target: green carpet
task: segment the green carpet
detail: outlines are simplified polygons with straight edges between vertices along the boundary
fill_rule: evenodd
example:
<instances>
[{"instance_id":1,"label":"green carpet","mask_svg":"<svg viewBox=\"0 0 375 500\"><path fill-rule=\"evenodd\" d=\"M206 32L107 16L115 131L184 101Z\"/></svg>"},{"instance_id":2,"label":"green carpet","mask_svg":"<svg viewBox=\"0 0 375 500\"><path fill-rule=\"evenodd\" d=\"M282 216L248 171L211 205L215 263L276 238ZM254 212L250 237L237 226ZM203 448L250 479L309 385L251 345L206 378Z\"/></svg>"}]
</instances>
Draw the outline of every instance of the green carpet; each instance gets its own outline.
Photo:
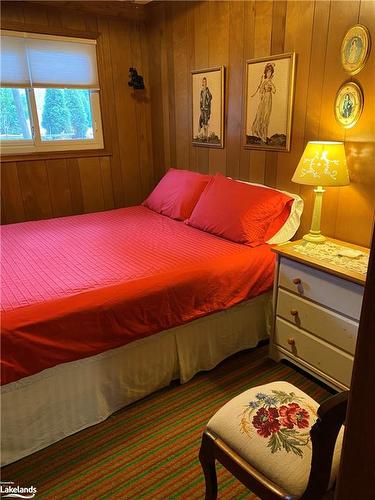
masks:
<instances>
[{"instance_id":1,"label":"green carpet","mask_svg":"<svg viewBox=\"0 0 375 500\"><path fill-rule=\"evenodd\" d=\"M183 386L176 383L118 412L102 423L82 431L2 469L2 481L13 481L22 486L35 486L38 491L36 498L65 499L114 499L202 499L204 495L204 481L198 459L201 435L205 425L214 412L233 396L251 387L277 380L285 380L297 386L319 402L330 396L328 390L300 372L282 363L278 364L267 358L268 345L234 355L211 371L199 374ZM224 469L218 466L219 499L256 498Z\"/></svg>"}]
</instances>

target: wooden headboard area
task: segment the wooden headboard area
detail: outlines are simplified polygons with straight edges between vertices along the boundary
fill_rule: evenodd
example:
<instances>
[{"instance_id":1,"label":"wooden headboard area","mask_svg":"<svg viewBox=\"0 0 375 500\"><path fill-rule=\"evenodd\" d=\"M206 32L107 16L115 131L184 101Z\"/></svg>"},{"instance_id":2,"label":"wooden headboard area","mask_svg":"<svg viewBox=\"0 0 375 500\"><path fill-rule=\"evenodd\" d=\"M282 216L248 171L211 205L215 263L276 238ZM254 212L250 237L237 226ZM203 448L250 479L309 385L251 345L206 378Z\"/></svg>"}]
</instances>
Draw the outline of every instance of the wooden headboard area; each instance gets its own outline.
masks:
<instances>
[{"instance_id":1,"label":"wooden headboard area","mask_svg":"<svg viewBox=\"0 0 375 500\"><path fill-rule=\"evenodd\" d=\"M310 227L313 197L312 188L295 185L290 181L307 140L345 140L352 184L348 187L328 188L323 201L322 220L322 232L338 239L369 246L375 202L375 67L375 47L365 68L352 79L361 85L365 98L365 107L361 119L353 129L345 130L336 123L333 112L334 97L341 84L350 79L341 66L340 47L344 34L353 24L360 23L367 25L375 45L375 3L366 1L273 1L220 2L183 2L151 3L148 7L149 17L148 32L151 40L150 65L154 159L155 169L159 177L166 165L213 173L217 171L237 178L263 183L300 194L305 199L305 210L299 235L306 233ZM245 106L244 93L245 60L285 52L297 52L297 65L291 151L282 153L245 150L242 145ZM191 93L190 70L222 65L227 68L225 149L216 150L191 146L191 120L190 107Z\"/></svg>"},{"instance_id":2,"label":"wooden headboard area","mask_svg":"<svg viewBox=\"0 0 375 500\"><path fill-rule=\"evenodd\" d=\"M322 214L322 231L329 236L366 246L370 245L375 199L375 65L374 48L365 68L352 78L341 68L340 49L343 36L349 27L357 23L367 25L375 45L375 3L363 0L345 1L318 0L314 1L262 1L228 2L151 2L144 6L124 2L2 2L2 28L27 30L34 26L72 35L84 31L99 33L98 48L105 150L89 156L74 154L2 159L3 222L7 223L100 210L140 203L168 167L214 173L218 171L226 175L299 193L305 199L305 210L299 235L307 232L310 226L313 197L312 188L294 184L290 181L307 140L344 140L352 184L339 188L327 188ZM268 152L243 149L245 60L285 52L297 52L291 152ZM225 146L222 150L191 146L191 70L220 65L226 66L226 118ZM351 129L344 129L336 123L333 112L334 97L341 84L352 79L363 88L365 107L359 122ZM129 66L136 67L145 79L145 91L139 98L126 86Z\"/></svg>"}]
</instances>

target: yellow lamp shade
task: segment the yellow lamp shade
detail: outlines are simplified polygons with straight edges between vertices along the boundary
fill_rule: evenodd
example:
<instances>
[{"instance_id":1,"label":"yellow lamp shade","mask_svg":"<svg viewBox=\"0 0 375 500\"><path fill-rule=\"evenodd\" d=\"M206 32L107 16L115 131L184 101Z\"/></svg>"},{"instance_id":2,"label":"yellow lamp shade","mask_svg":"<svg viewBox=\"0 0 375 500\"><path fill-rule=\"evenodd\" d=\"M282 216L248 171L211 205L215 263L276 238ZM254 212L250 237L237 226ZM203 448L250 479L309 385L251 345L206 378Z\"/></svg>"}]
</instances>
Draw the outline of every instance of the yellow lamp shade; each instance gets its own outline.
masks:
<instances>
[{"instance_id":1,"label":"yellow lamp shade","mask_svg":"<svg viewBox=\"0 0 375 500\"><path fill-rule=\"evenodd\" d=\"M349 184L349 177L344 146L343 142L313 141L308 142L294 174L292 178L293 182L306 185L321 186L341 186Z\"/></svg>"}]
</instances>

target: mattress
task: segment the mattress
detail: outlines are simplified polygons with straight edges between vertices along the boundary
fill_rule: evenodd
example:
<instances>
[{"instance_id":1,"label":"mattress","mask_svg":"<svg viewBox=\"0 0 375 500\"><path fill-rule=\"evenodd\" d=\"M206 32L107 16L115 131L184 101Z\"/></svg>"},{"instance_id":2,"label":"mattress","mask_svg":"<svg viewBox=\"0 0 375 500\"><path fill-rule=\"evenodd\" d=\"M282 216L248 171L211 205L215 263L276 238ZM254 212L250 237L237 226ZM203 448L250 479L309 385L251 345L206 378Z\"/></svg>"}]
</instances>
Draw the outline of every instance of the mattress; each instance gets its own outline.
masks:
<instances>
[{"instance_id":1,"label":"mattress","mask_svg":"<svg viewBox=\"0 0 375 500\"><path fill-rule=\"evenodd\" d=\"M220 310L224 310L267 291L273 286L274 256L266 244L252 248L211 235L151 211L147 207L138 206L98 213L10 225L2 227L2 384L6 384L60 364L88 357L185 323Z\"/></svg>"}]
</instances>

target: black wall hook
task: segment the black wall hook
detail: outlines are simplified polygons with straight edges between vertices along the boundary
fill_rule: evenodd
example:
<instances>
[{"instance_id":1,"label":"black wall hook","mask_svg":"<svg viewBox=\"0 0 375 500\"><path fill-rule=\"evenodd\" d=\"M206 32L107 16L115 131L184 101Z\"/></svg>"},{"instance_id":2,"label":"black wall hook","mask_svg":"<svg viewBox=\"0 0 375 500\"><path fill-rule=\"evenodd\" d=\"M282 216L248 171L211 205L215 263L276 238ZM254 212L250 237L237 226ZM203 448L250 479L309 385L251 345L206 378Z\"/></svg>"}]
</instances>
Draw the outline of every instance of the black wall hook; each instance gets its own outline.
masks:
<instances>
[{"instance_id":1,"label":"black wall hook","mask_svg":"<svg viewBox=\"0 0 375 500\"><path fill-rule=\"evenodd\" d=\"M138 74L136 69L131 67L129 69L129 77L130 79L128 83L129 86L134 88L135 89L144 89L144 81L142 76Z\"/></svg>"}]
</instances>

